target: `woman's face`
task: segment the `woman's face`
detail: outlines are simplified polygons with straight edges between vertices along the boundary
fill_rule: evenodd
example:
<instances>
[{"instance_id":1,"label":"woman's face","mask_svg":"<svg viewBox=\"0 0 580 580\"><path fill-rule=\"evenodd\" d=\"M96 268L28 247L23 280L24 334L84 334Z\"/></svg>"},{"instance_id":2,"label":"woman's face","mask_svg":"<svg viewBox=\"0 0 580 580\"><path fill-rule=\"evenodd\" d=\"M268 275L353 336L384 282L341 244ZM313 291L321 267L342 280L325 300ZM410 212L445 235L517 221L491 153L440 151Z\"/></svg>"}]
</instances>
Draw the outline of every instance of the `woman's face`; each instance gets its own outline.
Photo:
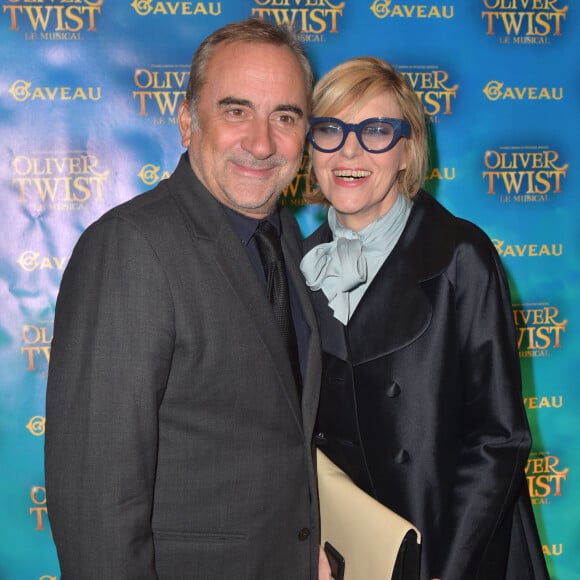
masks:
<instances>
[{"instance_id":1,"label":"woman's face","mask_svg":"<svg viewBox=\"0 0 580 580\"><path fill-rule=\"evenodd\" d=\"M398 190L397 178L399 171L407 167L405 139L401 138L393 148L383 153L371 153L362 148L355 133L351 131L342 148L333 153L325 153L312 149L312 163L321 191L329 202L335 209L338 220L346 227L359 232L379 217L385 215L394 204ZM401 118L401 112L393 96L387 92L373 98L354 114L351 107L341 110L335 117L347 123L358 123L369 118L378 117Z\"/></svg>"}]
</instances>

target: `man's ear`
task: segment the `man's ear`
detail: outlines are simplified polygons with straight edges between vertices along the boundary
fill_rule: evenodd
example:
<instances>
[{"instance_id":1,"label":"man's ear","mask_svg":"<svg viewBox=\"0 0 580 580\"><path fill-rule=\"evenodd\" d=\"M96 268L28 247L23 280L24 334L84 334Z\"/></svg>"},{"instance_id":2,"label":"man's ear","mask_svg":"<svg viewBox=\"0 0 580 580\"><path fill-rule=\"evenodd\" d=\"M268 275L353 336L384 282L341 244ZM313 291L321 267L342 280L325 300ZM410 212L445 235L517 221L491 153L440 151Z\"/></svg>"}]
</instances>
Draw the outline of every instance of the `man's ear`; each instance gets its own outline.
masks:
<instances>
[{"instance_id":1,"label":"man's ear","mask_svg":"<svg viewBox=\"0 0 580 580\"><path fill-rule=\"evenodd\" d=\"M186 149L190 145L192 129L191 125L191 121L190 104L186 100L182 100L179 106L178 113L178 123L181 136L181 143Z\"/></svg>"}]
</instances>

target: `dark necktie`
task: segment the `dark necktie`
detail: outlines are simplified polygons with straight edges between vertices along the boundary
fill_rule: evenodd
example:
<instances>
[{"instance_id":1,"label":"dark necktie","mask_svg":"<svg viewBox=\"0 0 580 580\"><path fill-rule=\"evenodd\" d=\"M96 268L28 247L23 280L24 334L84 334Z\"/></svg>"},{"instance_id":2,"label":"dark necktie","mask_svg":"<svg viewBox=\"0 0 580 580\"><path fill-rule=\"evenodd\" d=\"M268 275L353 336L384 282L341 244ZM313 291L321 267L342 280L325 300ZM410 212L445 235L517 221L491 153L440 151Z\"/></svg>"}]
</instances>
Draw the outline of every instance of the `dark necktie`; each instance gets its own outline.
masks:
<instances>
[{"instance_id":1,"label":"dark necktie","mask_svg":"<svg viewBox=\"0 0 580 580\"><path fill-rule=\"evenodd\" d=\"M271 304L276 322L278 326L288 353L299 395L301 394L301 374L295 333L290 306L289 292L283 255L280 238L276 229L272 223L266 220L259 223L254 235L266 277L267 287L267 296Z\"/></svg>"}]
</instances>

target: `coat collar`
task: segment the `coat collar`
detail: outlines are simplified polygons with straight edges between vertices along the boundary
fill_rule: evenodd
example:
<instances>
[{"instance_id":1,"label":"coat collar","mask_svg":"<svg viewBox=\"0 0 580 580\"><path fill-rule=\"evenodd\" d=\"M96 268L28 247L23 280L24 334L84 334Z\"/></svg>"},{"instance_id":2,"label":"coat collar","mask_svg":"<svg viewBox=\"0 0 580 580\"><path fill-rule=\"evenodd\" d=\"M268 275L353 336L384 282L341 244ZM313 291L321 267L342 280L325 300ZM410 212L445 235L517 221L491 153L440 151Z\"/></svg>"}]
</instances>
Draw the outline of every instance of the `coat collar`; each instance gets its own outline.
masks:
<instances>
[{"instance_id":1,"label":"coat collar","mask_svg":"<svg viewBox=\"0 0 580 580\"><path fill-rule=\"evenodd\" d=\"M439 274L451 260L453 249L453 217L426 192L420 191L414 199L413 207L406 226L397 244L369 286L346 327L335 319L323 293L319 291L313 293L321 330L323 350L340 358L357 364L390 354L417 340L429 326L432 315L431 305L423 287L425 283ZM332 240L331 230L326 222L306 242L306 252L317 244Z\"/></svg>"}]
</instances>

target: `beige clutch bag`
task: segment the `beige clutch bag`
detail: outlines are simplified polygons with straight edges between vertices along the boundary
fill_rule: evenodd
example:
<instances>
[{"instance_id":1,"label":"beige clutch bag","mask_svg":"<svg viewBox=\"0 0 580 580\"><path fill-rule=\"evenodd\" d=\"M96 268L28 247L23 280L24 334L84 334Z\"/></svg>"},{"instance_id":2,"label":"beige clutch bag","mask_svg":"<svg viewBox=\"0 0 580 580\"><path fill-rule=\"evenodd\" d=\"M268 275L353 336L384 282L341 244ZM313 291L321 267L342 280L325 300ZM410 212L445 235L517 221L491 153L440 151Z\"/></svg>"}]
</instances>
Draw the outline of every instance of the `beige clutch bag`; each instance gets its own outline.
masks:
<instances>
[{"instance_id":1,"label":"beige clutch bag","mask_svg":"<svg viewBox=\"0 0 580 580\"><path fill-rule=\"evenodd\" d=\"M383 505L367 494L354 484L351 479L322 452L317 449L317 463L321 521L321 540L332 568L333 576L336 580L415 580L419 579L421 539L420 532L412 524Z\"/></svg>"}]
</instances>

